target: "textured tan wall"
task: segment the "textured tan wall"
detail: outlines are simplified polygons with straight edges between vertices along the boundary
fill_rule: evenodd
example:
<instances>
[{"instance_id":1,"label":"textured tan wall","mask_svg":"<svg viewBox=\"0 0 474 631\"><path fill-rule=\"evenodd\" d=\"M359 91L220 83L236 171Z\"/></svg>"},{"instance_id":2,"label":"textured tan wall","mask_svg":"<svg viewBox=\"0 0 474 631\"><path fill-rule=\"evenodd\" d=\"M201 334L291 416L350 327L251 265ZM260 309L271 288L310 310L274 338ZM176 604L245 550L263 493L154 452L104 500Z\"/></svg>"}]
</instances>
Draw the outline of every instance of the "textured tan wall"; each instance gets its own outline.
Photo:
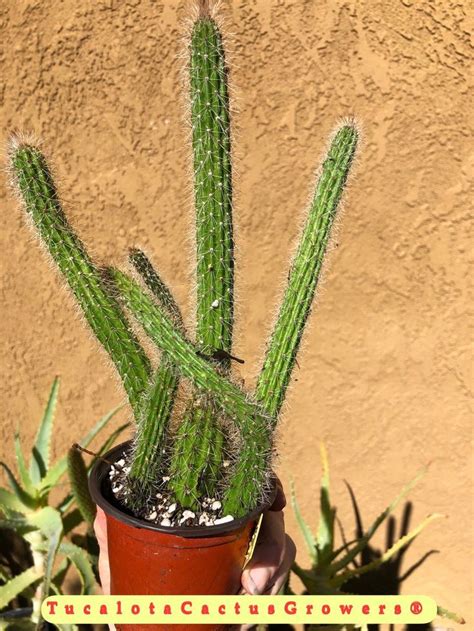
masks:
<instances>
[{"instance_id":1,"label":"textured tan wall","mask_svg":"<svg viewBox=\"0 0 474 631\"><path fill-rule=\"evenodd\" d=\"M314 523L319 470L318 443L323 438L330 452L335 499L343 522L351 524L351 512L343 477L353 485L367 521L376 514L422 464L433 461L431 472L413 494L415 521L434 511L446 513L447 521L437 522L410 548L407 563L431 548L440 550L405 584L405 591L427 593L469 617L471 524L470 490L469 350L467 344L468 121L467 82L468 41L467 2L445 1L377 0L237 0L223 3L233 47L233 82L239 107L236 152L239 158L237 186L238 290L239 312L235 353L247 361L241 372L250 385L257 371L263 342L287 268L287 262L326 136L339 118L353 113L363 122L365 141L330 265L305 345L281 434L281 474L286 483L293 475L304 512ZM40 2L7 0L0 9L2 79L0 93L2 139L15 127L36 130L53 156L70 217L100 260L118 259L131 244L147 247L184 306L189 305L191 267L182 249L192 227L188 171L179 87L181 21L188 13L185 2L144 1ZM12 433L19 423L25 440L31 440L53 374L60 373L64 382L54 451L59 452L123 397L111 373L30 234L7 190L1 175L2 313L0 336L2 357L1 452L10 463ZM290 530L299 540L293 519L289 516Z\"/></svg>"}]
</instances>

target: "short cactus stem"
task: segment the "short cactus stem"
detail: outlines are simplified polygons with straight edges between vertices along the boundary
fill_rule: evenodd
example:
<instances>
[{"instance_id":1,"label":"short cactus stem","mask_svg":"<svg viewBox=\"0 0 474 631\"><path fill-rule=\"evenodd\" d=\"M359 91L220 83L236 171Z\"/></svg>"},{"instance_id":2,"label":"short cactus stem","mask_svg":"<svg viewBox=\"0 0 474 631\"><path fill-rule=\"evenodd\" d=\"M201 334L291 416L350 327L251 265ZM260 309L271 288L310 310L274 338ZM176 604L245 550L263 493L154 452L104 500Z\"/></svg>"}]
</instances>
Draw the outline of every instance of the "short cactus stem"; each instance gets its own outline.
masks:
<instances>
[{"instance_id":1,"label":"short cactus stem","mask_svg":"<svg viewBox=\"0 0 474 631\"><path fill-rule=\"evenodd\" d=\"M190 380L198 392L210 394L222 412L240 431L247 470L252 472L252 476L243 476L243 465L238 467L239 475L242 479L239 493L227 493L228 501L224 508L232 508L233 516L242 516L257 504L263 492L271 453L271 430L272 422L268 415L235 385L219 374L210 363L201 357L192 346L173 325L162 308L151 299L138 283L119 270L112 269L109 274L116 284L119 297L141 325L149 337L169 358L184 377ZM236 490L231 480L231 488ZM240 456L238 461L243 462Z\"/></svg>"},{"instance_id":2,"label":"short cactus stem","mask_svg":"<svg viewBox=\"0 0 474 631\"><path fill-rule=\"evenodd\" d=\"M162 359L150 382L137 423L137 429L130 458L131 464L128 480L130 487L128 502L131 508L138 508L144 505L156 486L161 471L163 476L166 461L165 454L169 436L169 426L179 382L179 377L176 370L164 354ZM129 255L130 263L175 325L184 333L184 324L180 310L171 292L146 255L138 249L133 249Z\"/></svg>"}]
</instances>

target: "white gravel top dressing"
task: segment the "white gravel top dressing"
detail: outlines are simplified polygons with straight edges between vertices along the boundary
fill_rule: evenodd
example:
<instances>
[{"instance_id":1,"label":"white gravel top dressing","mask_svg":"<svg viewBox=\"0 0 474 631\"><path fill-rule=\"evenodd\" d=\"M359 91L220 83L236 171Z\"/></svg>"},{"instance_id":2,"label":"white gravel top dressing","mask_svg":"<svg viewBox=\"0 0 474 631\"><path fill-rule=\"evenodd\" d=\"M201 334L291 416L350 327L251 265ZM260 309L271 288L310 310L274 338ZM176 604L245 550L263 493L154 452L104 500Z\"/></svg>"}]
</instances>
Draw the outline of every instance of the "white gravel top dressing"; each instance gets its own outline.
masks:
<instances>
[{"instance_id":1,"label":"white gravel top dressing","mask_svg":"<svg viewBox=\"0 0 474 631\"><path fill-rule=\"evenodd\" d=\"M233 515L222 515L222 502L214 497L207 497L201 498L199 510L194 511L181 507L177 502L171 491L166 489L166 484L171 479L168 475L162 478L162 487L150 500L141 512L137 513L135 516L160 526L169 527L177 527L210 526L228 523L234 520ZM126 477L131 468L126 465L125 459L122 458L112 465L109 472L112 493L119 504L126 505L129 492Z\"/></svg>"}]
</instances>

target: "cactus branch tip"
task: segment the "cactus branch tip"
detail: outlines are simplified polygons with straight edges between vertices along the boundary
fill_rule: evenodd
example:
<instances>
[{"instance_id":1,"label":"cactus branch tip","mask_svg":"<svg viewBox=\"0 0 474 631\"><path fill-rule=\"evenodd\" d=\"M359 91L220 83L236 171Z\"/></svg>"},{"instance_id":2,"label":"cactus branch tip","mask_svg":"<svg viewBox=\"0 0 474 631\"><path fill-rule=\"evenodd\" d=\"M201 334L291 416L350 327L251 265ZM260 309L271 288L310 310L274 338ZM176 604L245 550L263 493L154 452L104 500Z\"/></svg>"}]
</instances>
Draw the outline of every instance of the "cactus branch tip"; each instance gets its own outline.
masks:
<instances>
[{"instance_id":1,"label":"cactus branch tip","mask_svg":"<svg viewBox=\"0 0 474 631\"><path fill-rule=\"evenodd\" d=\"M210 0L198 0L198 5L199 17L201 18L205 18L210 17L211 13Z\"/></svg>"}]
</instances>

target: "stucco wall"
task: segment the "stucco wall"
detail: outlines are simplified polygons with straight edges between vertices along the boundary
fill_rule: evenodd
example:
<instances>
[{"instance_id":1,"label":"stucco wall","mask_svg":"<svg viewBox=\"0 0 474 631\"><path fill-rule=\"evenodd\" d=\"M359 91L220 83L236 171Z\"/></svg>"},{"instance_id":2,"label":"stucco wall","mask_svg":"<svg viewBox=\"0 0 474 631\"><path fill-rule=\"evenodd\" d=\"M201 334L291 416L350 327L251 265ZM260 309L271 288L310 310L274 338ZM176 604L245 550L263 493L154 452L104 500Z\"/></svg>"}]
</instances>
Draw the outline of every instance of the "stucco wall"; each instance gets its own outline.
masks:
<instances>
[{"instance_id":1,"label":"stucco wall","mask_svg":"<svg viewBox=\"0 0 474 631\"><path fill-rule=\"evenodd\" d=\"M315 523L319 470L318 443L324 439L331 458L334 494L341 518L350 531L351 509L343 478L353 486L366 521L375 516L422 464L433 462L429 474L413 493L413 523L433 511L445 513L408 551L406 567L431 548L439 550L404 585L405 592L425 592L469 617L470 576L469 551L472 544L470 419L468 409L470 357L467 342L468 171L469 167L467 77L468 46L467 3L454 1L377 0L236 0L222 3L231 39L236 114L238 289L239 307L235 353L247 361L240 372L250 386L257 372L263 344L287 270L287 263L326 137L340 117L355 114L364 128L364 144L346 203L344 216L308 334L281 430L279 471L286 484L292 475L304 513ZM188 317L193 270L182 246L193 227L182 101L179 97L180 51L187 3L144 0L77 2L7 0L0 9L1 62L0 101L3 142L12 128L34 129L54 161L69 216L99 260L119 261L130 244L144 246L170 282ZM19 424L24 441L31 441L52 377L62 375L62 393L54 452L73 442L94 420L122 399L122 391L21 217L1 173L2 311L0 335L2 363L1 453L11 463L13 433ZM289 510L289 530L301 542Z\"/></svg>"}]
</instances>

